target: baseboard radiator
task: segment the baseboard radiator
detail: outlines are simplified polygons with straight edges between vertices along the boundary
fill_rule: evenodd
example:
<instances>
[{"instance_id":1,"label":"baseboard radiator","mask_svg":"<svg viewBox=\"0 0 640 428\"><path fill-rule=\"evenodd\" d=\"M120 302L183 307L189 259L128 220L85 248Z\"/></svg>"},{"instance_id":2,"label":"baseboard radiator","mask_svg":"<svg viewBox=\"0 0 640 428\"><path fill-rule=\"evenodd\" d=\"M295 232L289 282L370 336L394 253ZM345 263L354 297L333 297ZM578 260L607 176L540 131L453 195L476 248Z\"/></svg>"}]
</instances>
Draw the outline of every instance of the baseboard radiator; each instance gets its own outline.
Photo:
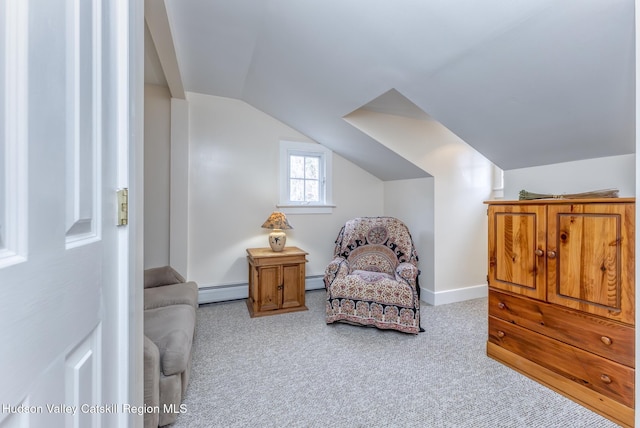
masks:
<instances>
[{"instance_id":1,"label":"baseboard radiator","mask_svg":"<svg viewBox=\"0 0 640 428\"><path fill-rule=\"evenodd\" d=\"M248 295L248 283L244 282L245 283L239 283L214 286L204 286L199 288L198 304L204 304L243 299L247 299ZM305 279L305 290L315 290L324 288L323 275L318 275L316 276L307 276Z\"/></svg>"}]
</instances>

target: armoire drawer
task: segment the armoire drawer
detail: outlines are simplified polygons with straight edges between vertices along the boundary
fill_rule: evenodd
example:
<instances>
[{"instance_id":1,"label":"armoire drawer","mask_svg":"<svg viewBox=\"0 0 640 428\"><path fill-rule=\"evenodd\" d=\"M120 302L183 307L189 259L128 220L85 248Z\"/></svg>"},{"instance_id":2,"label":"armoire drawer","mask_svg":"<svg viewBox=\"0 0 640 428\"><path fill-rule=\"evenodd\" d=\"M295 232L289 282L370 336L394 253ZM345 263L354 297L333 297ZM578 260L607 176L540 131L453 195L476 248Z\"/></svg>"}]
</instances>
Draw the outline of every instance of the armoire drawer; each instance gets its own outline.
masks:
<instances>
[{"instance_id":1,"label":"armoire drawer","mask_svg":"<svg viewBox=\"0 0 640 428\"><path fill-rule=\"evenodd\" d=\"M581 385L613 399L629 407L634 409L634 369L545 336L497 318L489 316L489 341L505 349L559 374Z\"/></svg>"},{"instance_id":2,"label":"armoire drawer","mask_svg":"<svg viewBox=\"0 0 640 428\"><path fill-rule=\"evenodd\" d=\"M489 315L490 315L588 351L630 367L635 367L635 331L634 327L629 326L569 309L566 309L537 300L514 296L493 290L489 290Z\"/></svg>"}]
</instances>

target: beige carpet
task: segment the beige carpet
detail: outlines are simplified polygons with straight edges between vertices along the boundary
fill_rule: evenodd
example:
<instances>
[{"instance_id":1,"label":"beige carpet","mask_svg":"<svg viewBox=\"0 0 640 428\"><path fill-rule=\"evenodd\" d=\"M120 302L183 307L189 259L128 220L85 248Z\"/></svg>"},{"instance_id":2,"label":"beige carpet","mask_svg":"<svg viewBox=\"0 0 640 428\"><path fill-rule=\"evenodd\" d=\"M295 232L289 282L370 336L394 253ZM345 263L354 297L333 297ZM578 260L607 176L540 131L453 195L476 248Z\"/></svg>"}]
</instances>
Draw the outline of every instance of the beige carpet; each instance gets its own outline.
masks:
<instances>
[{"instance_id":1,"label":"beige carpet","mask_svg":"<svg viewBox=\"0 0 640 428\"><path fill-rule=\"evenodd\" d=\"M324 290L306 292L308 311L250 319L244 300L199 307L192 376L184 403L187 412L180 415L174 427L377 427L616 427L611 422L485 356L487 299L482 299L434 307L422 304L422 326L426 331L417 336L343 324L326 325L324 321Z\"/></svg>"}]
</instances>

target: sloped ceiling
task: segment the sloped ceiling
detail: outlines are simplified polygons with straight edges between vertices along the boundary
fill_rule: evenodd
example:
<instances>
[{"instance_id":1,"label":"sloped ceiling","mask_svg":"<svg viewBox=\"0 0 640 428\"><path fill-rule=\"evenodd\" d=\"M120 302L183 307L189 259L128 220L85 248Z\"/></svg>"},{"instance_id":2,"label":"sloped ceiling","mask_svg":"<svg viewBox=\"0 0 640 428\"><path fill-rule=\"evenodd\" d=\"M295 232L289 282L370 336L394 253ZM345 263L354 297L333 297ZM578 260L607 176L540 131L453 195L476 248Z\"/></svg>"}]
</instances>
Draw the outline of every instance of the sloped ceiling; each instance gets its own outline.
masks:
<instances>
[{"instance_id":1,"label":"sloped ceiling","mask_svg":"<svg viewBox=\"0 0 640 428\"><path fill-rule=\"evenodd\" d=\"M384 180L421 177L430 175L346 123L342 117L365 105L394 114L406 114L394 100L407 100L441 123L504 170L635 152L634 72L634 0L396 0L332 0L314 1L284 0L165 0L182 80L186 91L241 99L316 140Z\"/></svg>"}]
</instances>

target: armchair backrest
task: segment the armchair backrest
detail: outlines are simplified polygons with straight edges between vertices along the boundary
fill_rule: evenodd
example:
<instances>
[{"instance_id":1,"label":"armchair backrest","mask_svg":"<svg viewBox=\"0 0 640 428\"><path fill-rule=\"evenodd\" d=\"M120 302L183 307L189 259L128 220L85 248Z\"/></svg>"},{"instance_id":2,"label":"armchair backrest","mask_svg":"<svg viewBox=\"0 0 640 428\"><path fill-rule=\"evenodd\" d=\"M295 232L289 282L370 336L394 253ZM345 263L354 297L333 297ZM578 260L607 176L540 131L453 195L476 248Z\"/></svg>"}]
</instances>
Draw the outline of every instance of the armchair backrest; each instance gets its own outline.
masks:
<instances>
[{"instance_id":1,"label":"armchair backrest","mask_svg":"<svg viewBox=\"0 0 640 428\"><path fill-rule=\"evenodd\" d=\"M349 220L342 228L337 238L333 257L344 257L349 263L349 271L361 270L381 272L393 275L399 263L407 262L417 266L418 258L412 238L406 225L395 217L360 217Z\"/></svg>"}]
</instances>

